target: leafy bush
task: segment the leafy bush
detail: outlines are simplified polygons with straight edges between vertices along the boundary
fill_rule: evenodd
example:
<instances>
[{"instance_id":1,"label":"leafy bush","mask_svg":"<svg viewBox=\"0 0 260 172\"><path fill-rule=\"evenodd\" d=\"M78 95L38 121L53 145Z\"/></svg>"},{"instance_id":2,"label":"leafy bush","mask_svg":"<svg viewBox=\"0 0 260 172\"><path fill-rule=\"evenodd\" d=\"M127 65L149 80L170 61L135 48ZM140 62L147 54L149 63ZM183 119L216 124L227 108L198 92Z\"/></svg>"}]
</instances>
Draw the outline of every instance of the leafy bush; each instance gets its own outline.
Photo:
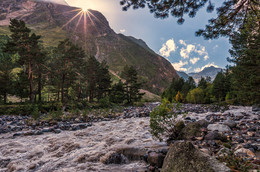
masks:
<instances>
[{"instance_id":1,"label":"leafy bush","mask_svg":"<svg viewBox=\"0 0 260 172\"><path fill-rule=\"evenodd\" d=\"M58 109L57 111L53 111L49 112L50 117L49 115L50 119L51 120L57 120L58 121L62 119L63 113L62 109Z\"/></svg>"},{"instance_id":2,"label":"leafy bush","mask_svg":"<svg viewBox=\"0 0 260 172\"><path fill-rule=\"evenodd\" d=\"M180 104L172 103L165 99L163 99L162 104L158 107L153 110L150 115L150 123L151 131L152 135L162 141L165 136L168 137L170 137L174 134L172 133L177 133L176 131L180 129L183 125L175 125L179 122L176 118L181 114L175 112L180 110Z\"/></svg>"},{"instance_id":3,"label":"leafy bush","mask_svg":"<svg viewBox=\"0 0 260 172\"><path fill-rule=\"evenodd\" d=\"M100 99L99 102L99 107L104 108L108 108L110 105L109 97L107 96L105 97Z\"/></svg>"},{"instance_id":4,"label":"leafy bush","mask_svg":"<svg viewBox=\"0 0 260 172\"><path fill-rule=\"evenodd\" d=\"M35 120L39 119L40 115L40 114L39 110L38 105L34 105L33 108L32 112L31 113L32 118Z\"/></svg>"},{"instance_id":5,"label":"leafy bush","mask_svg":"<svg viewBox=\"0 0 260 172\"><path fill-rule=\"evenodd\" d=\"M194 88L196 89L191 90L188 94L186 98L188 102L195 103L193 104L200 103L204 103L204 93L203 89L199 88Z\"/></svg>"}]
</instances>

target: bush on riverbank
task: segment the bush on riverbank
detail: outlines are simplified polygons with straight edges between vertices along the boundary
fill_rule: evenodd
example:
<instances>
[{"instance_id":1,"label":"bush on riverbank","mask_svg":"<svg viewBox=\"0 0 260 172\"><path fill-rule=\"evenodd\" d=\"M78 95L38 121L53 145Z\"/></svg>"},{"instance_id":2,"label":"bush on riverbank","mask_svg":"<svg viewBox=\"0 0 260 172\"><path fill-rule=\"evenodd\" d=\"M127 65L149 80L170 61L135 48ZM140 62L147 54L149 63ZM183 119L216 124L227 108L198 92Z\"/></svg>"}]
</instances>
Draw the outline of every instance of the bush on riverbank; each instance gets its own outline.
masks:
<instances>
[{"instance_id":1,"label":"bush on riverbank","mask_svg":"<svg viewBox=\"0 0 260 172\"><path fill-rule=\"evenodd\" d=\"M183 127L184 124L180 121L177 121L177 118L180 114L176 111L180 110L180 104L173 104L168 101L169 100L164 99L162 102L162 104L153 110L150 115L150 123L151 131L152 135L159 139L159 140L163 140L163 139L165 136L169 138L170 137L178 137L178 134Z\"/></svg>"}]
</instances>

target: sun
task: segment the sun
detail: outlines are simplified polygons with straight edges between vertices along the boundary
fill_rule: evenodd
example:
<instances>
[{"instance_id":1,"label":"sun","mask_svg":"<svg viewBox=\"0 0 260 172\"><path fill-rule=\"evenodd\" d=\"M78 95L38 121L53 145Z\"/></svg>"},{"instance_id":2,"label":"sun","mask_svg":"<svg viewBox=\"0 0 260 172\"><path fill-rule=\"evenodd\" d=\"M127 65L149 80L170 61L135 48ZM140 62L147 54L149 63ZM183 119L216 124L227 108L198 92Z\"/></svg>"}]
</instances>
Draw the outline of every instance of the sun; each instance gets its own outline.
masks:
<instances>
[{"instance_id":1,"label":"sun","mask_svg":"<svg viewBox=\"0 0 260 172\"><path fill-rule=\"evenodd\" d=\"M82 12L87 12L88 10L88 8L84 7L81 8Z\"/></svg>"}]
</instances>

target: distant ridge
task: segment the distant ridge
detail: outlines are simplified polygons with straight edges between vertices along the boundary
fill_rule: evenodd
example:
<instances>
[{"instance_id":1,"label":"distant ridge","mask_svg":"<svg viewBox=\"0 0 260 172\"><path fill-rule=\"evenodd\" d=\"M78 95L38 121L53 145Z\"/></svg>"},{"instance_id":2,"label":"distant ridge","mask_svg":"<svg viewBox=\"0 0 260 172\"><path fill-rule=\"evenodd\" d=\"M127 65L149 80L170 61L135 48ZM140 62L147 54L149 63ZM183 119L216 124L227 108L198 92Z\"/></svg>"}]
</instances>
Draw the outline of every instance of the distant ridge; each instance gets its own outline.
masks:
<instances>
[{"instance_id":1,"label":"distant ridge","mask_svg":"<svg viewBox=\"0 0 260 172\"><path fill-rule=\"evenodd\" d=\"M204 68L201 72L195 73L196 72L190 73L188 73L188 74L182 71L177 71L178 76L184 79L185 80L186 80L191 76L197 84L201 78L202 77L207 78L205 77L210 77L213 82L217 74L223 70L222 68L217 68L213 66L211 66L209 67Z\"/></svg>"},{"instance_id":2,"label":"distant ridge","mask_svg":"<svg viewBox=\"0 0 260 172\"><path fill-rule=\"evenodd\" d=\"M189 73L188 75L192 77L193 77L193 78L197 84L201 78L202 77L207 78L205 77L210 77L212 82L213 81L214 81L215 78L217 74L223 70L222 68L218 68L213 66L208 67L204 68L201 72L195 73Z\"/></svg>"},{"instance_id":3,"label":"distant ridge","mask_svg":"<svg viewBox=\"0 0 260 172\"><path fill-rule=\"evenodd\" d=\"M184 79L185 81L188 80L189 76L189 75L182 71L177 71L177 73L179 76L180 77Z\"/></svg>"}]
</instances>

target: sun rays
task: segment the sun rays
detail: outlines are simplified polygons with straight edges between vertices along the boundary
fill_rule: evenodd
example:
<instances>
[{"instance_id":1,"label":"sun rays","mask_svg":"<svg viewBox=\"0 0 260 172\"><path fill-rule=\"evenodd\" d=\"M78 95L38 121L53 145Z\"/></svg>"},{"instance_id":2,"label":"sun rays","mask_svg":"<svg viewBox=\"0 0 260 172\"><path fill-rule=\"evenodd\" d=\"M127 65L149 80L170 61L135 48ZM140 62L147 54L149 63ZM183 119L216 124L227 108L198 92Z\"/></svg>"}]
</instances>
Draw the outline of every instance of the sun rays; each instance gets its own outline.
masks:
<instances>
[{"instance_id":1,"label":"sun rays","mask_svg":"<svg viewBox=\"0 0 260 172\"><path fill-rule=\"evenodd\" d=\"M103 32L99 30L97 26L100 25L102 25L102 27L106 27L109 28L109 26L103 21L99 17L95 16L95 12L94 14L89 10L85 8L80 8L61 13L59 14L68 14L73 13L73 17L70 18L65 24L61 26L60 30L61 30L69 26L70 30L75 33L80 27L81 34L82 32L81 40L84 41L85 46L86 48L87 41L88 29L89 29L88 25L91 25L95 30L97 34L101 35L101 32Z\"/></svg>"},{"instance_id":2,"label":"sun rays","mask_svg":"<svg viewBox=\"0 0 260 172\"><path fill-rule=\"evenodd\" d=\"M68 11L61 14L73 13L77 13L59 29L61 29L61 30L68 26L70 24L74 21L76 21L76 24L73 26L71 27L74 27L73 32L76 32L79 27L81 22L83 18L83 25L82 29L84 34L84 39L85 47L86 47L87 29L88 29L87 26L88 22L92 22L91 23L94 27L97 32L99 31L96 28L96 24L93 22L92 17L95 16L95 15L91 13L88 9L84 8L81 8L69 11ZM99 21L97 17L96 19Z\"/></svg>"}]
</instances>

